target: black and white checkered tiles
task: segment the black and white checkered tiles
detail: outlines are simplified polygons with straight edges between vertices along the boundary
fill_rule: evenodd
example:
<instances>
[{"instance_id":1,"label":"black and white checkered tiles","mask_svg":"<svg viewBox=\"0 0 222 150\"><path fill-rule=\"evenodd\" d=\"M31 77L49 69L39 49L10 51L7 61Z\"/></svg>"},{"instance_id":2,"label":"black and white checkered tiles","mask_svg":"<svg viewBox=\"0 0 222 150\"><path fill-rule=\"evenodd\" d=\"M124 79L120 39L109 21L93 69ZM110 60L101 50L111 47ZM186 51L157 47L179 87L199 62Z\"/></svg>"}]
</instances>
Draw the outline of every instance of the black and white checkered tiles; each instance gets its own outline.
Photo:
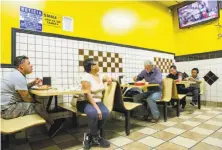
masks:
<instances>
[{"instance_id":1,"label":"black and white checkered tiles","mask_svg":"<svg viewBox=\"0 0 222 150\"><path fill-rule=\"evenodd\" d=\"M83 49L79 49L79 71L82 72L84 71L83 65L83 61L89 58L93 58L95 61L99 63L99 66L100 72L110 72L121 73L123 72L123 68L122 66L123 62L122 58L119 53L106 52L102 51L87 50Z\"/></svg>"},{"instance_id":2,"label":"black and white checkered tiles","mask_svg":"<svg viewBox=\"0 0 222 150\"><path fill-rule=\"evenodd\" d=\"M173 65L173 60L171 59L162 58L158 57L154 57L154 62L156 63L156 67L158 67L161 71L163 73L169 73L170 66Z\"/></svg>"}]
</instances>

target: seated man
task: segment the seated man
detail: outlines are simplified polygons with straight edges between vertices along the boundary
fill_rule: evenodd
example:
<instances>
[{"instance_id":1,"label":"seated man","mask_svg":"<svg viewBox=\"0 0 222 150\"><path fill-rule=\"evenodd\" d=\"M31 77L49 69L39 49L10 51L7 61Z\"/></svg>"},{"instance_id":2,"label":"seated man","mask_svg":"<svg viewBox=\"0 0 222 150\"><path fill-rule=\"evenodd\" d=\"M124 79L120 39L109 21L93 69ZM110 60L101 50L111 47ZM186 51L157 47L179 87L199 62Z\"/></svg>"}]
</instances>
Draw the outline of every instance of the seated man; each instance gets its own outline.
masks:
<instances>
[{"instance_id":1,"label":"seated man","mask_svg":"<svg viewBox=\"0 0 222 150\"><path fill-rule=\"evenodd\" d=\"M170 74L166 76L168 77L166 78L170 78L174 80L179 80L179 77L183 79L180 80L183 80L184 78L182 73L178 71L177 70L176 65L175 67L174 65L170 67ZM178 85L177 86L178 94L186 94L190 91L187 87L186 89L185 86L181 84L180 84ZM186 105L186 97L184 97L181 101L180 99L180 103L182 106L181 111L183 111ZM172 106L176 108L176 106L174 106L174 102L176 101L171 101Z\"/></svg>"},{"instance_id":2,"label":"seated man","mask_svg":"<svg viewBox=\"0 0 222 150\"><path fill-rule=\"evenodd\" d=\"M198 74L199 72L198 68L193 68L191 72L191 76L190 77L183 79L186 80L193 81L197 83L195 84L191 84L191 86L195 88L194 89L192 92L192 102L190 104L194 106L197 104L198 97L200 90L200 83L203 81L199 80Z\"/></svg>"},{"instance_id":3,"label":"seated man","mask_svg":"<svg viewBox=\"0 0 222 150\"><path fill-rule=\"evenodd\" d=\"M142 102L143 99L146 99L147 104L151 111L152 117L152 119L148 119L149 121L154 123L157 122L160 116L160 113L157 106L156 101L156 100L161 99L162 93L162 74L158 67L154 67L152 61L148 60L144 62L144 65L145 69L137 76L133 78L135 82L136 81L139 81L145 79L145 81L150 83L151 84L159 84L159 86L153 87L149 87L147 92L136 95L133 97L134 101L138 102Z\"/></svg>"},{"instance_id":4,"label":"seated man","mask_svg":"<svg viewBox=\"0 0 222 150\"><path fill-rule=\"evenodd\" d=\"M15 68L15 70L8 75L5 79L1 79L1 117L5 119L9 119L16 118L22 116L33 114L37 113L38 114L43 118L51 125L52 125L49 131L49 135L50 137L54 136L57 132L62 126L64 121L64 119L52 120L49 116L47 112L43 109L42 105L34 100L31 96L28 90L30 88L35 85L38 85L41 80L37 78L32 82L28 84L27 83L26 79L26 75L32 73L32 66L29 61L29 58L25 56L20 56L16 57L14 62Z\"/></svg>"}]
</instances>

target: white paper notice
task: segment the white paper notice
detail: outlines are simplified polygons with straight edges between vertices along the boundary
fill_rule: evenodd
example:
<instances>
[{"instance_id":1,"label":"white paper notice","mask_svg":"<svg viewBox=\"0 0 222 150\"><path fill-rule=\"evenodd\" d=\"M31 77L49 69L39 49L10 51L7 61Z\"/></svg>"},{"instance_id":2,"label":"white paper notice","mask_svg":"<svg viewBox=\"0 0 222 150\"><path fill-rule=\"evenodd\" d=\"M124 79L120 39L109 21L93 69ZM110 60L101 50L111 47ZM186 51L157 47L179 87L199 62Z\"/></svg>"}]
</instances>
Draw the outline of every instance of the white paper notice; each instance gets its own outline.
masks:
<instances>
[{"instance_id":1,"label":"white paper notice","mask_svg":"<svg viewBox=\"0 0 222 150\"><path fill-rule=\"evenodd\" d=\"M65 31L73 32L73 18L65 16L63 16L62 24L64 32Z\"/></svg>"}]
</instances>

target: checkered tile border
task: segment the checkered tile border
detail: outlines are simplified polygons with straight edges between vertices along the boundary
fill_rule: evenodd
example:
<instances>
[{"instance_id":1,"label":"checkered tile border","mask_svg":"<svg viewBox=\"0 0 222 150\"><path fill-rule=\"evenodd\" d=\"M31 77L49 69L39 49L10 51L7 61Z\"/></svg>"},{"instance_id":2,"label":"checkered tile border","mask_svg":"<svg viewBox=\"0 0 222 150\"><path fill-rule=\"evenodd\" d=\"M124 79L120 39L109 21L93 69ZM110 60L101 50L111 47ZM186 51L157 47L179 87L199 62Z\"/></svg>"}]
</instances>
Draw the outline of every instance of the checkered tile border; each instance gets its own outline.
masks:
<instances>
[{"instance_id":1,"label":"checkered tile border","mask_svg":"<svg viewBox=\"0 0 222 150\"><path fill-rule=\"evenodd\" d=\"M83 63L84 60L90 58L95 58L93 59L99 63L99 66L100 72L109 72L118 73L122 73L123 71L122 62L123 64L122 57L118 54L120 53L105 52L101 51L87 50L83 49L79 49L79 70L80 72L84 72Z\"/></svg>"},{"instance_id":2,"label":"checkered tile border","mask_svg":"<svg viewBox=\"0 0 222 150\"><path fill-rule=\"evenodd\" d=\"M156 63L156 67L158 67L161 71L163 73L169 73L170 66L173 65L173 60L171 59L156 57L154 57L154 62Z\"/></svg>"}]
</instances>

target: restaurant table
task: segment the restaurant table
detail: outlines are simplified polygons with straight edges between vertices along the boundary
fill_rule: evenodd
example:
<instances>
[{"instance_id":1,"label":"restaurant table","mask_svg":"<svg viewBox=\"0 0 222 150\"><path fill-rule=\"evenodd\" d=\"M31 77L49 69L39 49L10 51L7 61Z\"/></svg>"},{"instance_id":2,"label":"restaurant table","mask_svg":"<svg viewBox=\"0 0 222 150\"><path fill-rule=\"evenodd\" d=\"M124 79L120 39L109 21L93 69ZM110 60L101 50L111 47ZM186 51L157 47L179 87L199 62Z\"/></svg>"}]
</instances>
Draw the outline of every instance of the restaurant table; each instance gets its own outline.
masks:
<instances>
[{"instance_id":1,"label":"restaurant table","mask_svg":"<svg viewBox=\"0 0 222 150\"><path fill-rule=\"evenodd\" d=\"M50 109L49 109L54 95L55 98L55 110L57 113L58 107L58 96L65 95L77 95L86 93L86 91L80 90L69 90L71 89L65 90L50 89L46 90L32 90L31 88L30 93L34 95L34 100L35 98L35 96L45 97L49 97L49 100L47 104L46 111L49 112L50 112Z\"/></svg>"},{"instance_id":2,"label":"restaurant table","mask_svg":"<svg viewBox=\"0 0 222 150\"><path fill-rule=\"evenodd\" d=\"M123 88L122 92L124 95L124 93L127 89L128 88L138 88L144 90L142 91L146 91L148 87L160 86L158 85L160 84L152 84L138 85L125 84L121 84L122 89Z\"/></svg>"},{"instance_id":3,"label":"restaurant table","mask_svg":"<svg viewBox=\"0 0 222 150\"><path fill-rule=\"evenodd\" d=\"M176 82L177 86L178 85L182 84L186 86L184 87L190 87L191 84L198 84L194 81L179 81L181 82Z\"/></svg>"}]
</instances>

